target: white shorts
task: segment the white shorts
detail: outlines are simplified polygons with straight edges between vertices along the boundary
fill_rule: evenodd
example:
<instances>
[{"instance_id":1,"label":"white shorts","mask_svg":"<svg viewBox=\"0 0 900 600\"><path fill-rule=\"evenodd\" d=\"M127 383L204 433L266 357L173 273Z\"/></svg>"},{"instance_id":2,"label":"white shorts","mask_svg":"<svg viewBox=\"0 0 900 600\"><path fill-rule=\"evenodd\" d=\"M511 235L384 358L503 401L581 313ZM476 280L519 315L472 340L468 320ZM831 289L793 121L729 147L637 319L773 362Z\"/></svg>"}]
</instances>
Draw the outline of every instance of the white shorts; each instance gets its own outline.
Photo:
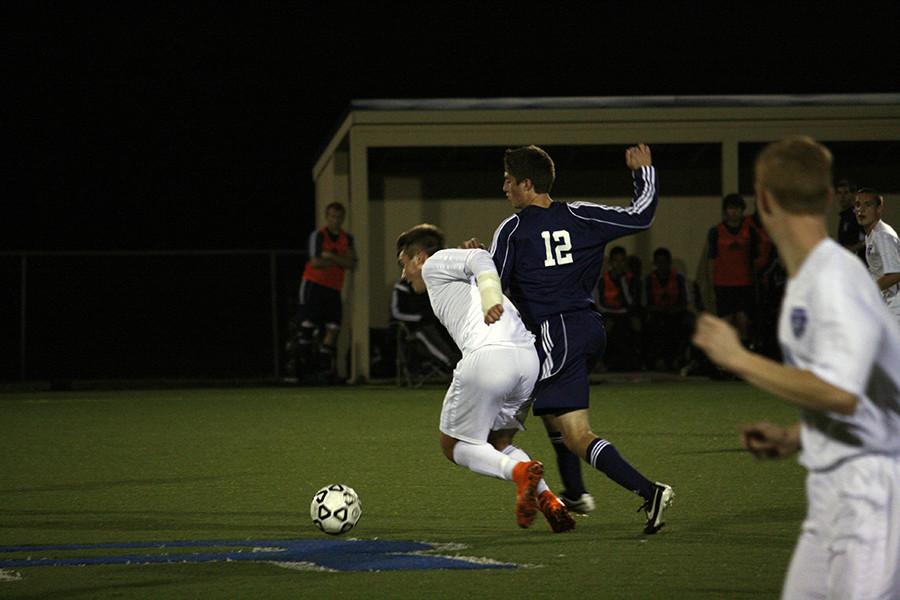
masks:
<instances>
[{"instance_id":1,"label":"white shorts","mask_svg":"<svg viewBox=\"0 0 900 600\"><path fill-rule=\"evenodd\" d=\"M783 599L900 599L900 456L869 455L850 460L831 470L823 472L810 472L807 477L808 512L788 572L782 593Z\"/></svg>"},{"instance_id":2,"label":"white shorts","mask_svg":"<svg viewBox=\"0 0 900 600\"><path fill-rule=\"evenodd\" d=\"M452 382L444 398L440 421L440 431L448 436L471 443L480 444L486 442L491 430L524 429L522 425L529 409L531 394L539 373L539 362L536 350L532 347L486 346L462 357L455 369Z\"/></svg>"}]
</instances>

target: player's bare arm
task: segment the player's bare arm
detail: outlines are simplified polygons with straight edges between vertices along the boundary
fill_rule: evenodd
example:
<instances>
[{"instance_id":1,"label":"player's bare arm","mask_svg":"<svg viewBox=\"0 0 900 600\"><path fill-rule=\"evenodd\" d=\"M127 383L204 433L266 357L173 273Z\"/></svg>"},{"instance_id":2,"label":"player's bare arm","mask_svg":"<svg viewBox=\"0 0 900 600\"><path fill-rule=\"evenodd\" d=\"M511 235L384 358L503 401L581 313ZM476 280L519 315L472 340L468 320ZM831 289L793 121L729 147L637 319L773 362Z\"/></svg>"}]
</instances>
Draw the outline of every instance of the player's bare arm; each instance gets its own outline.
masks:
<instances>
[{"instance_id":1,"label":"player's bare arm","mask_svg":"<svg viewBox=\"0 0 900 600\"><path fill-rule=\"evenodd\" d=\"M330 266L338 266L345 269L352 269L356 266L357 260L354 249L350 248L347 255L339 255L329 251L323 251L318 260L319 264L319 268ZM316 266L315 261L312 265Z\"/></svg>"},{"instance_id":2,"label":"player's bare arm","mask_svg":"<svg viewBox=\"0 0 900 600\"><path fill-rule=\"evenodd\" d=\"M650 148L645 144L640 144L636 146L630 147L626 150L626 163L629 169L633 171L643 167L652 165L652 158Z\"/></svg>"},{"instance_id":3,"label":"player's bare arm","mask_svg":"<svg viewBox=\"0 0 900 600\"><path fill-rule=\"evenodd\" d=\"M799 407L817 410L825 410L847 415L855 413L858 401L856 396L824 381L809 371L786 366L749 351L740 343L736 330L723 320L704 312L698 320L692 341L715 363L741 377L750 383L775 395Z\"/></svg>"},{"instance_id":4,"label":"player's bare arm","mask_svg":"<svg viewBox=\"0 0 900 600\"><path fill-rule=\"evenodd\" d=\"M880 290L885 290L900 282L900 273L887 273L879 278L876 282Z\"/></svg>"},{"instance_id":5,"label":"player's bare arm","mask_svg":"<svg viewBox=\"0 0 900 600\"><path fill-rule=\"evenodd\" d=\"M789 457L801 449L800 426L799 422L787 427L784 427L764 421L746 425L740 428L742 446L758 459L773 459Z\"/></svg>"}]
</instances>

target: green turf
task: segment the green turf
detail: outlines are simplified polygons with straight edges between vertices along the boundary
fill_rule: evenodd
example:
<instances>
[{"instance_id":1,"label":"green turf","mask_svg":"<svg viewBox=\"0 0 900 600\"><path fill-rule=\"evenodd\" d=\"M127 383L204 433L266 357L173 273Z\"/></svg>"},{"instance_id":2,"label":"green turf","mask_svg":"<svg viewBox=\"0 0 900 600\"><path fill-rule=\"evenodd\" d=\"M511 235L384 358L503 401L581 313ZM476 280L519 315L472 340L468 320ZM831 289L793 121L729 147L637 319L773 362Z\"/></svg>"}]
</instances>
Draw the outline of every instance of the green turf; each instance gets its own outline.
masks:
<instances>
[{"instance_id":1,"label":"green turf","mask_svg":"<svg viewBox=\"0 0 900 600\"><path fill-rule=\"evenodd\" d=\"M666 526L657 536L643 536L639 500L594 471L584 471L599 508L570 534L552 535L541 520L529 531L516 528L513 512L514 488L510 483L479 476L451 464L440 454L436 428L444 389L405 390L391 387L295 388L32 393L0 395L0 546L140 541L321 538L309 521L308 508L312 492L328 482L352 484L362 499L365 514L351 536L466 544L460 554L533 565L515 570L342 573L293 572L269 564L233 563L19 568L20 581L0 582L0 597L65 598L314 598L349 597L424 598L561 597L574 594L599 598L776 598L804 510L803 471L793 460L759 463L738 450L736 425L760 418L786 423L795 416L791 409L741 383L602 384L592 388L592 426L649 476L672 484L677 495ZM548 483L558 488L553 452L537 419L517 443L547 465Z\"/></svg>"}]
</instances>

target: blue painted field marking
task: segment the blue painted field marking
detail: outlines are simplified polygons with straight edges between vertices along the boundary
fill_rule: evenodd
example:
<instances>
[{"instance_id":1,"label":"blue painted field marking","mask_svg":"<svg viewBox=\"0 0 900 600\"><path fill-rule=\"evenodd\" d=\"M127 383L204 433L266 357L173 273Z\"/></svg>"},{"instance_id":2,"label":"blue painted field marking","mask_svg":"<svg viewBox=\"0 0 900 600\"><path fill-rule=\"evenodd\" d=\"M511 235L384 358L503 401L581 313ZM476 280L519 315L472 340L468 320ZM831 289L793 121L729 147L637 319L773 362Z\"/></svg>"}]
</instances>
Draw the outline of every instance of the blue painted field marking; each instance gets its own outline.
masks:
<instances>
[{"instance_id":1,"label":"blue painted field marking","mask_svg":"<svg viewBox=\"0 0 900 600\"><path fill-rule=\"evenodd\" d=\"M23 559L0 559L0 568L15 568L45 566L58 566L169 563L197 563L233 561L278 562L304 562L339 571L514 568L521 565L486 560L482 562L462 557L438 556L427 554L436 550L430 543L390 540L302 540L182 540L159 542L138 542L28 546L0 546L0 553L40 553L42 556ZM218 551L114 555L65 558L53 558L51 552L108 549L120 550L135 549L181 549L198 547L236 547L241 549Z\"/></svg>"}]
</instances>

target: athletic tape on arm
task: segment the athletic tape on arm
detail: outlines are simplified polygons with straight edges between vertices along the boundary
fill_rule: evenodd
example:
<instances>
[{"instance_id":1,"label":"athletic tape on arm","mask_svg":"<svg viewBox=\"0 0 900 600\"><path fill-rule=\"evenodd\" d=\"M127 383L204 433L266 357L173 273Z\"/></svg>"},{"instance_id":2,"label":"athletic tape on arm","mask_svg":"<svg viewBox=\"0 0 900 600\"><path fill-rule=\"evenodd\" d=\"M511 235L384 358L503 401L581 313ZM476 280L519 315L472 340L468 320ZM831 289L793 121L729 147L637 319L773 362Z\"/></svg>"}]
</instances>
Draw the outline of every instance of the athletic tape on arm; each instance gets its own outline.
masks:
<instances>
[{"instance_id":1,"label":"athletic tape on arm","mask_svg":"<svg viewBox=\"0 0 900 600\"><path fill-rule=\"evenodd\" d=\"M500 278L498 274L494 269L480 273L476 277L482 304L483 313L487 313L489 309L498 304L503 304L502 291Z\"/></svg>"}]
</instances>

